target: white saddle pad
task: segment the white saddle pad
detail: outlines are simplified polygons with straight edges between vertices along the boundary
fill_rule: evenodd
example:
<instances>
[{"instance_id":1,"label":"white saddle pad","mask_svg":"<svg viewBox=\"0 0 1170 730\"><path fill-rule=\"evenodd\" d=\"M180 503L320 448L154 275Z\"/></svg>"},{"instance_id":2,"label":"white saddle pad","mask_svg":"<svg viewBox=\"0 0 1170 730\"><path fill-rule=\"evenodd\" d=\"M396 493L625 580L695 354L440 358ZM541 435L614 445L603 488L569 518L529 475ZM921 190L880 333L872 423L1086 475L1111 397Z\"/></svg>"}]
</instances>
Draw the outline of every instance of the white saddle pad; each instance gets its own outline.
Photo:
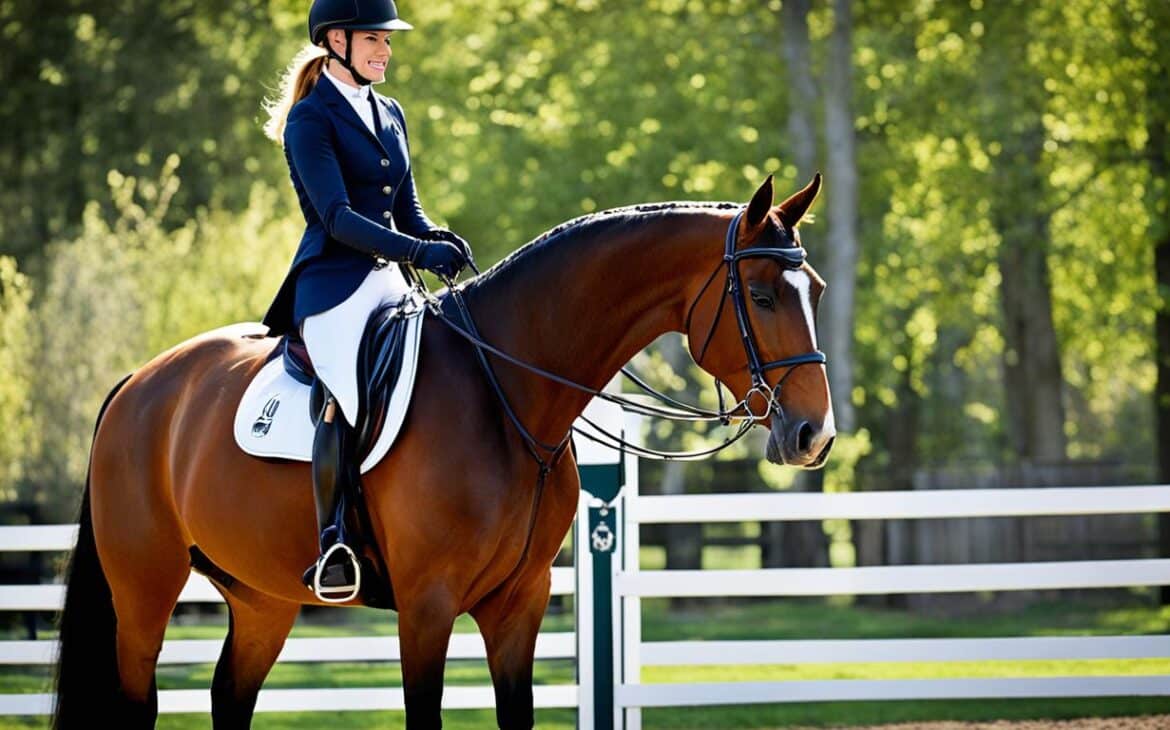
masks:
<instances>
[{"instance_id":1,"label":"white saddle pad","mask_svg":"<svg viewBox=\"0 0 1170 730\"><path fill-rule=\"evenodd\" d=\"M250 455L310 462L315 429L310 418L309 403L310 388L291 377L284 369L282 356L278 356L264 366L249 385L242 398L234 421L234 436L240 448ZM425 309L418 306L417 311L407 314L406 330L402 369L391 396L384 424L374 447L361 464L360 471L364 474L377 465L389 450L399 432L406 415L415 379Z\"/></svg>"}]
</instances>

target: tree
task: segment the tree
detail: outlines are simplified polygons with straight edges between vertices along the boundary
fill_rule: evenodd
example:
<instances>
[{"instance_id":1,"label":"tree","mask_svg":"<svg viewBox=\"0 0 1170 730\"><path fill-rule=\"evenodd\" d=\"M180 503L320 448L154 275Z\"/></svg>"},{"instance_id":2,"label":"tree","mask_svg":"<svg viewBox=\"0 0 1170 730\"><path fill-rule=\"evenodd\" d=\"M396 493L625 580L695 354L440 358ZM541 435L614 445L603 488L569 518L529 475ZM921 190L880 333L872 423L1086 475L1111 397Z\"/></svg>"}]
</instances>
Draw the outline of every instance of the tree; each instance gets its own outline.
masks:
<instances>
[{"instance_id":1,"label":"tree","mask_svg":"<svg viewBox=\"0 0 1170 730\"><path fill-rule=\"evenodd\" d=\"M32 386L33 356L36 346L36 333L30 308L31 290L28 279L17 269L15 260L9 257L0 256L0 344L0 372L5 374L0 380L0 502L12 500L27 500L29 495L24 473L29 453L35 449L37 438L32 419L33 391Z\"/></svg>"},{"instance_id":2,"label":"tree","mask_svg":"<svg viewBox=\"0 0 1170 730\"><path fill-rule=\"evenodd\" d=\"M825 122L827 177L831 182L827 195L828 241L824 248L827 259L826 278L833 283L825 292L819 330L824 341L834 401L833 406L838 429L846 434L854 431L857 426L852 400L854 359L853 352L855 292L859 254L858 225L858 175L855 151L855 120L852 112L853 80L851 0L833 0L833 30L830 38L825 89Z\"/></svg>"},{"instance_id":3,"label":"tree","mask_svg":"<svg viewBox=\"0 0 1170 730\"><path fill-rule=\"evenodd\" d=\"M1170 83L1170 51L1164 42L1155 42L1147 46L1151 51L1147 69L1145 107L1147 140L1145 154L1150 176L1145 202L1151 223L1150 236L1154 254L1157 291L1155 325L1155 357L1157 376L1154 398L1158 477L1162 484L1170 483L1170 202ZM1159 517L1160 555L1164 558L1170 557L1170 514L1162 513ZM1147 7L1154 19L1153 27L1170 28L1170 11L1164 3L1150 2ZM1162 586L1160 596L1163 605L1170 605L1170 586Z\"/></svg>"},{"instance_id":4,"label":"tree","mask_svg":"<svg viewBox=\"0 0 1170 730\"><path fill-rule=\"evenodd\" d=\"M789 0L781 5L781 23L783 56L788 84L788 137L784 146L796 167L796 180L809 180L816 170L818 143L815 129L817 93L814 77L808 22L811 0Z\"/></svg>"},{"instance_id":5,"label":"tree","mask_svg":"<svg viewBox=\"0 0 1170 730\"><path fill-rule=\"evenodd\" d=\"M52 3L16 0L4 4L4 53L0 58L0 74L6 80L0 111L6 133L0 137L0 167L6 175L0 198L0 253L12 253L37 280L42 269L39 255L50 240L77 234L88 203L97 201L109 222L119 215L109 202L106 179L110 169L131 176L155 176L168 158L177 154L184 165L185 184L166 224L178 227L202 205L239 210L247 205L252 184L258 180L285 180L284 162L279 150L262 138L260 103L303 36L294 33L268 4L233 0L179 0L162 4L143 0L61 0Z\"/></svg>"},{"instance_id":6,"label":"tree","mask_svg":"<svg viewBox=\"0 0 1170 730\"><path fill-rule=\"evenodd\" d=\"M1012 450L1022 461L1055 462L1065 459L1065 433L1061 363L1052 310L1051 276L1049 270L1051 227L1049 216L1051 205L1044 148L1046 133L1042 121L1047 99L1042 77L1028 60L1029 38L1028 8L1017 6L991 15L982 52L982 82L978 89L983 121L991 141L1002 150L994 159L994 175L988 194L991 204L991 218L1000 236L998 261L1005 347L1003 357L1005 398Z\"/></svg>"}]
</instances>

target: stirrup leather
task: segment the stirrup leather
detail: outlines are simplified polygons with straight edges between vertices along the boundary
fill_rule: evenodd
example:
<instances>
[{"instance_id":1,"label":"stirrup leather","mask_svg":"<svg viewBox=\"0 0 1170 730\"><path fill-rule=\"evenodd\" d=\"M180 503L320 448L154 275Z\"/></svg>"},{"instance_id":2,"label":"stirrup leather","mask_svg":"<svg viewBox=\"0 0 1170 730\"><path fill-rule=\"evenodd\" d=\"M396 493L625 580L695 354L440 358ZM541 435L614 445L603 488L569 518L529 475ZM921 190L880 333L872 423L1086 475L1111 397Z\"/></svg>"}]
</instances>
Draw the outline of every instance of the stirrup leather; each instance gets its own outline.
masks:
<instances>
[{"instance_id":1,"label":"stirrup leather","mask_svg":"<svg viewBox=\"0 0 1170 730\"><path fill-rule=\"evenodd\" d=\"M317 559L314 571L312 589L316 597L320 600L327 603L343 603L357 598L360 592L362 572L357 556L349 546L341 542L336 542ZM352 585L338 586L322 586L321 581L323 569L331 556L338 551L342 551L346 554L354 571L355 580ZM342 591L347 592L340 596L336 595Z\"/></svg>"}]
</instances>

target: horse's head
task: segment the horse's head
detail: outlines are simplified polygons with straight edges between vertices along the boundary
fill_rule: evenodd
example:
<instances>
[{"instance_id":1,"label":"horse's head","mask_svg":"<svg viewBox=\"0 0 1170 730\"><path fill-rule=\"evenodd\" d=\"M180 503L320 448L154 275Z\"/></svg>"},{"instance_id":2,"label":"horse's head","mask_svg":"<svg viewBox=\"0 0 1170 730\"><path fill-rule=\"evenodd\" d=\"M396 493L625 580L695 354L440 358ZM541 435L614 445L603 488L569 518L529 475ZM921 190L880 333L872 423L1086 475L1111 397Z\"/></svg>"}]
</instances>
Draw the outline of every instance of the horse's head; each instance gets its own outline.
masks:
<instances>
[{"instance_id":1,"label":"horse's head","mask_svg":"<svg viewBox=\"0 0 1170 730\"><path fill-rule=\"evenodd\" d=\"M805 261L797 227L818 193L821 181L819 173L809 185L774 208L772 177L767 178L744 211L734 219L725 244L724 267L699 284L685 325L692 356L701 367L726 385L745 405L741 412L761 426L769 422L771 433L766 454L769 461L814 469L824 464L836 434L824 359L816 344L815 313L825 283Z\"/></svg>"}]
</instances>

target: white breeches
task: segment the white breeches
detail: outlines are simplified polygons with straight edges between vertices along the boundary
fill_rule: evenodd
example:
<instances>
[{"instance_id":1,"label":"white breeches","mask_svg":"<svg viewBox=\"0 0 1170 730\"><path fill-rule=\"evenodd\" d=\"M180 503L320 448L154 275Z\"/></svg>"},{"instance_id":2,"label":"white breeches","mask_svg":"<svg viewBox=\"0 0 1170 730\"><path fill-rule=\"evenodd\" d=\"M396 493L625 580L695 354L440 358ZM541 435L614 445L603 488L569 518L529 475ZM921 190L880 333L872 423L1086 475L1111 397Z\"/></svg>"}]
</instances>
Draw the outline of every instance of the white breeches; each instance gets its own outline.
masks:
<instances>
[{"instance_id":1,"label":"white breeches","mask_svg":"<svg viewBox=\"0 0 1170 730\"><path fill-rule=\"evenodd\" d=\"M384 302L396 302L411 290L397 264L390 263L384 268L371 270L360 286L345 300L328 310L308 317L302 322L301 333L317 375L330 390L348 423L354 425L358 415L359 402L356 361L359 347L369 315Z\"/></svg>"}]
</instances>

